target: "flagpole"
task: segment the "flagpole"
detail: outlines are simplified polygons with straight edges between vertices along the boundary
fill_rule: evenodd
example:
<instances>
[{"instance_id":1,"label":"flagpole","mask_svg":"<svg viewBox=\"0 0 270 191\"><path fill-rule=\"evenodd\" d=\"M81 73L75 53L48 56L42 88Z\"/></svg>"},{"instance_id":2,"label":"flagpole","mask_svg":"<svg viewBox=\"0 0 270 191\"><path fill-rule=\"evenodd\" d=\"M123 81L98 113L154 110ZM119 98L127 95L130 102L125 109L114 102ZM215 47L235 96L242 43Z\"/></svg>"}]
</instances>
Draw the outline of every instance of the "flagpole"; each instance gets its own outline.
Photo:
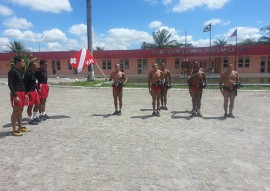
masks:
<instances>
[{"instance_id":1,"label":"flagpole","mask_svg":"<svg viewBox=\"0 0 270 191\"><path fill-rule=\"evenodd\" d=\"M97 63L95 63L98 68L101 72L105 78L106 79L107 79L106 75L104 73Z\"/></svg>"},{"instance_id":2,"label":"flagpole","mask_svg":"<svg viewBox=\"0 0 270 191\"><path fill-rule=\"evenodd\" d=\"M235 69L236 71L237 58L237 35L238 37L237 31L237 27L236 29L236 38L235 51ZM243 67L242 66L242 68L243 68Z\"/></svg>"},{"instance_id":3,"label":"flagpole","mask_svg":"<svg viewBox=\"0 0 270 191\"><path fill-rule=\"evenodd\" d=\"M187 39L187 31L185 31L185 43L184 47L185 45L184 50L184 57L185 57L184 61L184 65L185 67L189 67L187 63L186 52L187 47L186 43ZM184 74L185 76L185 71ZM184 71L183 69L182 71ZM188 74L187 73L187 75L188 75Z\"/></svg>"},{"instance_id":4,"label":"flagpole","mask_svg":"<svg viewBox=\"0 0 270 191\"><path fill-rule=\"evenodd\" d=\"M92 0L86 0L87 4L87 35L88 45L88 49L93 56L92 36ZM87 80L89 81L93 81L95 80L94 69L93 64L90 64L88 67L88 73Z\"/></svg>"},{"instance_id":5,"label":"flagpole","mask_svg":"<svg viewBox=\"0 0 270 191\"><path fill-rule=\"evenodd\" d=\"M208 71L210 68L211 62L210 64L211 60L211 36L212 26L210 22L210 45L209 58L209 68ZM210 73L209 71L209 75L210 77Z\"/></svg>"}]
</instances>

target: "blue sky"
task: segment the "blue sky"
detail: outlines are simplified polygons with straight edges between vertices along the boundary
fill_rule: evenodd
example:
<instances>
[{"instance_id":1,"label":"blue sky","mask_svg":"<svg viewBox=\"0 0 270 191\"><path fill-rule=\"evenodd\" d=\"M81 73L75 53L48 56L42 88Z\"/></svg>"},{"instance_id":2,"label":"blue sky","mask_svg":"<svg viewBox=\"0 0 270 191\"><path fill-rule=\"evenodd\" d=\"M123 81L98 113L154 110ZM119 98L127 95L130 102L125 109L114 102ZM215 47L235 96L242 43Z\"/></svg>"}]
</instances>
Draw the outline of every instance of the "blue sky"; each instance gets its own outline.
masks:
<instances>
[{"instance_id":1,"label":"blue sky","mask_svg":"<svg viewBox=\"0 0 270 191\"><path fill-rule=\"evenodd\" d=\"M260 32L260 28L270 25L270 16L269 12L270 0L259 0L255 1L251 0L92 0L93 47L99 46L109 50L139 49L143 41L152 42L152 32L165 28L169 30L172 35L171 40L175 40L184 43L185 39L185 31L187 31L187 42L199 47L209 46L209 32L203 32L204 26L211 22L212 26L211 36L213 41L217 39L227 39L236 28L238 29L238 42L248 38L252 38L256 40L261 36L266 34ZM0 0L0 53L8 50L6 45L10 42L19 41L23 43L28 50L35 51L49 51L78 50L87 46L86 29L86 0L47 0L43 1L39 0ZM229 43L235 43L235 37L228 39Z\"/></svg>"}]
</instances>

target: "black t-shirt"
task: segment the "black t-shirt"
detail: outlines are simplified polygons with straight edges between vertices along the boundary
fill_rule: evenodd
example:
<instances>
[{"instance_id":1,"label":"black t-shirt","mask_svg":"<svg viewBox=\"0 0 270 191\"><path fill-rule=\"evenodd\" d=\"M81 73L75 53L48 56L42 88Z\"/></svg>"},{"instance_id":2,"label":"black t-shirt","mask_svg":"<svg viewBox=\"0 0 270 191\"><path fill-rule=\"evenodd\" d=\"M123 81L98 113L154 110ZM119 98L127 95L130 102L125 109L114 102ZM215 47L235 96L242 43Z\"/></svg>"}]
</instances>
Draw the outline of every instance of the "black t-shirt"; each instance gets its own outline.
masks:
<instances>
[{"instance_id":1,"label":"black t-shirt","mask_svg":"<svg viewBox=\"0 0 270 191\"><path fill-rule=\"evenodd\" d=\"M8 73L8 85L11 92L14 97L16 97L17 96L16 91L26 92L25 91L25 89L23 76L23 72L15 67L13 67Z\"/></svg>"},{"instance_id":2,"label":"black t-shirt","mask_svg":"<svg viewBox=\"0 0 270 191\"><path fill-rule=\"evenodd\" d=\"M29 72L28 70L24 76L24 81L26 92L36 91L34 90L37 88L36 83L36 77L35 73L33 73L30 69Z\"/></svg>"},{"instance_id":3,"label":"black t-shirt","mask_svg":"<svg viewBox=\"0 0 270 191\"><path fill-rule=\"evenodd\" d=\"M48 80L47 73L47 71L41 68L40 67L36 73L36 77L38 81L38 84L46 84Z\"/></svg>"}]
</instances>

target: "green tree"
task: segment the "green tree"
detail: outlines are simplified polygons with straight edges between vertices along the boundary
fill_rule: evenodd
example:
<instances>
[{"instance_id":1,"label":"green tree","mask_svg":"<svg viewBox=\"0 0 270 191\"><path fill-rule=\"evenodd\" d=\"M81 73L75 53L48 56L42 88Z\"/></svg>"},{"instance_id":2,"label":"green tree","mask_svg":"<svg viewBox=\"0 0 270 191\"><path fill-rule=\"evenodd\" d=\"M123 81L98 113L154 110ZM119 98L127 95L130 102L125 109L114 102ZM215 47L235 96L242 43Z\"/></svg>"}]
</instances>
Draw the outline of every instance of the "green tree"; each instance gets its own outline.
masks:
<instances>
[{"instance_id":1,"label":"green tree","mask_svg":"<svg viewBox=\"0 0 270 191\"><path fill-rule=\"evenodd\" d=\"M96 50L104 50L106 48L104 47L96 46Z\"/></svg>"},{"instance_id":2,"label":"green tree","mask_svg":"<svg viewBox=\"0 0 270 191\"><path fill-rule=\"evenodd\" d=\"M212 46L226 46L227 44L227 40L223 39L218 39L213 42L214 45Z\"/></svg>"},{"instance_id":3,"label":"green tree","mask_svg":"<svg viewBox=\"0 0 270 191\"><path fill-rule=\"evenodd\" d=\"M257 41L253 39L249 39L251 38L247 39L246 39L239 43L239 45L249 45L247 46L252 45L256 45L257 43Z\"/></svg>"},{"instance_id":4,"label":"green tree","mask_svg":"<svg viewBox=\"0 0 270 191\"><path fill-rule=\"evenodd\" d=\"M158 30L157 32L153 32L152 35L154 42L155 43L151 43L143 42L141 48L141 49L145 49L162 48L169 48L178 47L176 46L180 44L175 40L170 40L171 36L170 32L166 29L161 29L163 30Z\"/></svg>"},{"instance_id":5,"label":"green tree","mask_svg":"<svg viewBox=\"0 0 270 191\"><path fill-rule=\"evenodd\" d=\"M25 48L23 43L19 41L14 41L12 42L8 42L10 43L6 46L8 46L10 50L10 52L17 52L15 53L22 52L27 52L27 50Z\"/></svg>"},{"instance_id":6,"label":"green tree","mask_svg":"<svg viewBox=\"0 0 270 191\"><path fill-rule=\"evenodd\" d=\"M261 44L270 44L270 25L263 27L259 30L262 32L267 32L265 33L269 35L267 36L263 36L258 39L258 43Z\"/></svg>"}]
</instances>

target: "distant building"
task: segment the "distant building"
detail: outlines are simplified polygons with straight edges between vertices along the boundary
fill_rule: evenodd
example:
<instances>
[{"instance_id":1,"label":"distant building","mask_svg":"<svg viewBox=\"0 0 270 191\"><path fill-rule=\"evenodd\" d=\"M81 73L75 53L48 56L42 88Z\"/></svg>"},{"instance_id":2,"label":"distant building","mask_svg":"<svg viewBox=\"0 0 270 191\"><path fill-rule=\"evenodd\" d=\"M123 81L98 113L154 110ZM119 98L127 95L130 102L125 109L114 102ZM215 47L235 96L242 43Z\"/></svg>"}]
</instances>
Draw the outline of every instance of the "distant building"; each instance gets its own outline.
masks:
<instances>
[{"instance_id":1,"label":"distant building","mask_svg":"<svg viewBox=\"0 0 270 191\"><path fill-rule=\"evenodd\" d=\"M146 76L151 69L153 63L158 63L165 62L172 75L178 76L178 75L186 73L189 64L196 60L206 72L220 74L229 63L234 64L236 70L240 73L270 73L270 45L256 45L252 46L226 46L223 47L219 46L211 47L211 51L209 47L180 48L164 49L134 50L106 50L94 51L93 55L99 66L107 76L114 70L114 65L119 63L123 71L129 76ZM76 51L61 51L57 52L31 52L32 56L48 60L48 75L51 76L87 76L88 72L87 69L78 74L68 63L68 61ZM9 61L14 57L15 53L0 53L0 76L6 76L10 68ZM103 75L97 67L95 67L95 77L100 77Z\"/></svg>"}]
</instances>

